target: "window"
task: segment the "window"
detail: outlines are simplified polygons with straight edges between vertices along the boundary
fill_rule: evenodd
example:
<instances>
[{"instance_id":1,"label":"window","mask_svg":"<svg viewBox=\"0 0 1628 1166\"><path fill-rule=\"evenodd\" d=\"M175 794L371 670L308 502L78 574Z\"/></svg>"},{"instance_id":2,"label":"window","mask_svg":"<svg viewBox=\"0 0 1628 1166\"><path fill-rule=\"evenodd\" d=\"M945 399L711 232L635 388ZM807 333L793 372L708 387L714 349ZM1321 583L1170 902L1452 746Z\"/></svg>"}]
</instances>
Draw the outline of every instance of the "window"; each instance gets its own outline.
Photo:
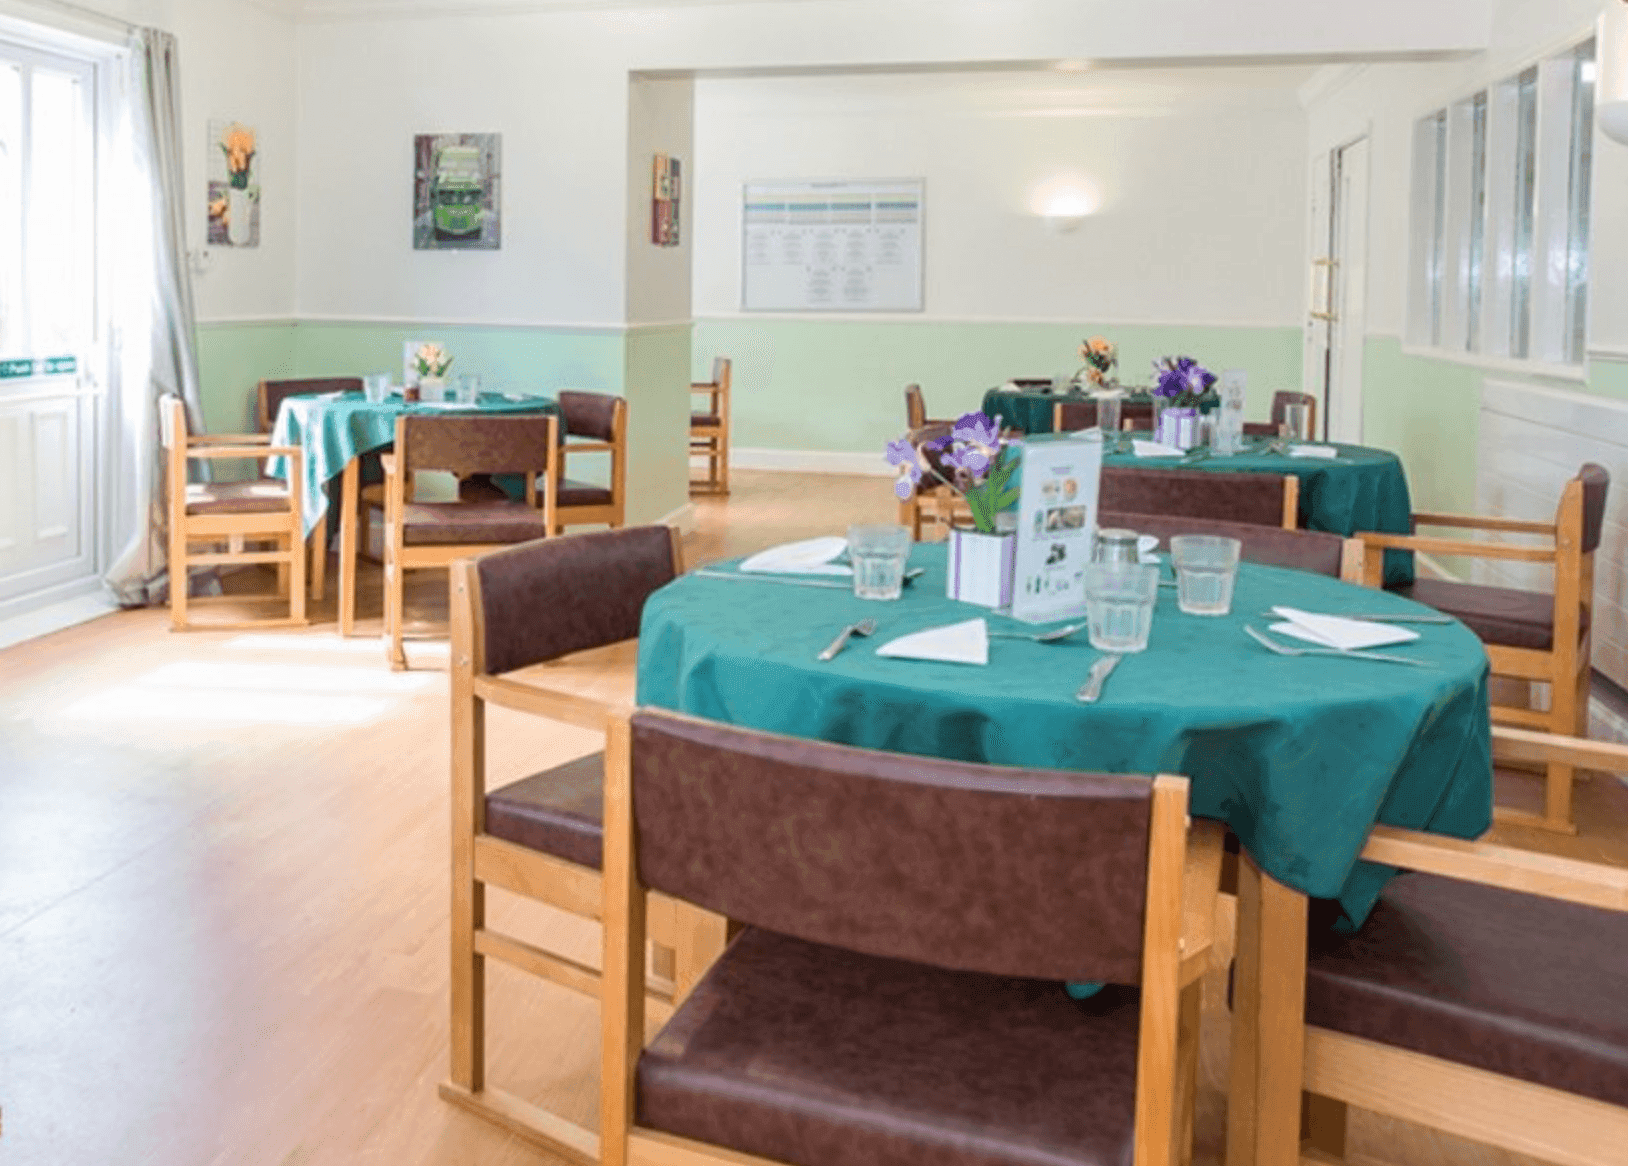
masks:
<instances>
[{"instance_id":1,"label":"window","mask_svg":"<svg viewBox=\"0 0 1628 1166\"><path fill-rule=\"evenodd\" d=\"M1419 120L1414 127L1407 339L1412 344L1448 352L1579 366L1586 356L1595 47L1593 38Z\"/></svg>"},{"instance_id":2,"label":"window","mask_svg":"<svg viewBox=\"0 0 1628 1166\"><path fill-rule=\"evenodd\" d=\"M0 362L44 361L83 353L92 333L94 272L92 65L4 45L0 50Z\"/></svg>"}]
</instances>

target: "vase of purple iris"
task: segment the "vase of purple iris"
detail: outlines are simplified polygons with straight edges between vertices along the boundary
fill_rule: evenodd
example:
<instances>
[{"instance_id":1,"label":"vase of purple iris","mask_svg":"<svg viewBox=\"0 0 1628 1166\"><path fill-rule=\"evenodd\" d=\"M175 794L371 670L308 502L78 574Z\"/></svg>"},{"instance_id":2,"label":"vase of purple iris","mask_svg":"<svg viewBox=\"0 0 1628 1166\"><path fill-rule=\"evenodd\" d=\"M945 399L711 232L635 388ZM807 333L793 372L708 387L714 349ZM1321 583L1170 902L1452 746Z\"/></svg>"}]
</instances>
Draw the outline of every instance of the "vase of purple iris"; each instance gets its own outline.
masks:
<instances>
[{"instance_id":1,"label":"vase of purple iris","mask_svg":"<svg viewBox=\"0 0 1628 1166\"><path fill-rule=\"evenodd\" d=\"M915 444L909 435L887 444L885 458L896 470L895 494L901 501L908 500L923 484L943 486L964 499L971 516L972 526L951 526L946 589L949 598L992 607L1010 603L1015 575L1016 534L1001 529L999 514L1017 504L1019 492L1011 483L1020 459L1001 432L1000 420L978 412L962 415L947 433Z\"/></svg>"},{"instance_id":2,"label":"vase of purple iris","mask_svg":"<svg viewBox=\"0 0 1628 1166\"><path fill-rule=\"evenodd\" d=\"M1152 391L1155 400L1156 420L1155 441L1187 451L1200 443L1200 415L1204 406L1219 401L1214 386L1218 377L1189 356L1165 357L1153 363L1156 381Z\"/></svg>"}]
</instances>

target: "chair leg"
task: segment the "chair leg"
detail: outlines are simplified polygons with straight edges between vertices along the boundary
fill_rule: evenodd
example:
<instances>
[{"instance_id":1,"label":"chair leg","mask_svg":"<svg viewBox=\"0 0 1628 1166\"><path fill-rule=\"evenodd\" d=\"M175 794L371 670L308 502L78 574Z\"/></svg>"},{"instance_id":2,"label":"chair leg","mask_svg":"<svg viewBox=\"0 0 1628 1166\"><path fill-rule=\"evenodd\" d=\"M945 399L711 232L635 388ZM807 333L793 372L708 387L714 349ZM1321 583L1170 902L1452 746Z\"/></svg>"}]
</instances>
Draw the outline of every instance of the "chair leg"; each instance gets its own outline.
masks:
<instances>
[{"instance_id":1,"label":"chair leg","mask_svg":"<svg viewBox=\"0 0 1628 1166\"><path fill-rule=\"evenodd\" d=\"M454 1084L472 1093L484 1091L484 957L475 950L475 929L483 924L485 886L473 878L472 869L455 869L451 924L451 1056L450 1077Z\"/></svg>"},{"instance_id":2,"label":"chair leg","mask_svg":"<svg viewBox=\"0 0 1628 1166\"><path fill-rule=\"evenodd\" d=\"M307 620L307 601L305 583L305 575L308 568L305 540L297 531L286 536L291 558L290 569L290 585L288 595L290 606L290 620L296 624L305 624Z\"/></svg>"},{"instance_id":3,"label":"chair leg","mask_svg":"<svg viewBox=\"0 0 1628 1166\"><path fill-rule=\"evenodd\" d=\"M177 523L173 519L169 550L169 582L172 631L186 630L188 626L188 607L189 573L186 561L187 542Z\"/></svg>"},{"instance_id":4,"label":"chair leg","mask_svg":"<svg viewBox=\"0 0 1628 1166\"><path fill-rule=\"evenodd\" d=\"M313 531L310 537L309 558L310 593L312 601L321 601L325 594L327 551L327 532L325 517Z\"/></svg>"},{"instance_id":5,"label":"chair leg","mask_svg":"<svg viewBox=\"0 0 1628 1166\"><path fill-rule=\"evenodd\" d=\"M408 668L403 645L404 572L391 547L387 550L385 590L387 655L392 670L403 671Z\"/></svg>"},{"instance_id":6,"label":"chair leg","mask_svg":"<svg viewBox=\"0 0 1628 1166\"><path fill-rule=\"evenodd\" d=\"M1175 1097L1172 1132L1175 1163L1179 1166L1191 1166L1193 1149L1194 1125L1198 1079L1203 980L1199 977L1183 989L1179 1000Z\"/></svg>"},{"instance_id":7,"label":"chair leg","mask_svg":"<svg viewBox=\"0 0 1628 1166\"><path fill-rule=\"evenodd\" d=\"M722 436L716 439L718 487L720 493L727 495L729 490L728 436Z\"/></svg>"},{"instance_id":8,"label":"chair leg","mask_svg":"<svg viewBox=\"0 0 1628 1166\"><path fill-rule=\"evenodd\" d=\"M1301 1134L1303 1148L1313 1150L1336 1162L1344 1162L1346 1154L1347 1103L1335 1099L1303 1091L1301 1113Z\"/></svg>"}]
</instances>

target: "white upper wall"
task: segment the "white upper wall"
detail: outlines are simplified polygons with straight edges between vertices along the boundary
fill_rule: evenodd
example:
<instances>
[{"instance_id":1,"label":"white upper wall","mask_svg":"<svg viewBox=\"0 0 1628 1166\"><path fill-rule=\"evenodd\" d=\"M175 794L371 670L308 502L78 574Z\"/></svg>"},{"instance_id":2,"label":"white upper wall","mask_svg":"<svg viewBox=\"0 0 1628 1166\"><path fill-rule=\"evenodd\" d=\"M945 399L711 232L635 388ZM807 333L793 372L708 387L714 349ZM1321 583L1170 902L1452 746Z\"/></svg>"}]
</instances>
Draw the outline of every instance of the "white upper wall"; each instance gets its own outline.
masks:
<instances>
[{"instance_id":1,"label":"white upper wall","mask_svg":"<svg viewBox=\"0 0 1628 1166\"><path fill-rule=\"evenodd\" d=\"M1305 121L1294 92L1308 70L1280 68L885 75L718 80L697 82L695 310L701 317L740 313L741 186L751 180L799 178L925 178L924 246L925 318L1296 325L1299 318L1304 237ZM1078 191L1100 205L1075 231L1052 234L1039 215L1050 192Z\"/></svg>"}]
</instances>

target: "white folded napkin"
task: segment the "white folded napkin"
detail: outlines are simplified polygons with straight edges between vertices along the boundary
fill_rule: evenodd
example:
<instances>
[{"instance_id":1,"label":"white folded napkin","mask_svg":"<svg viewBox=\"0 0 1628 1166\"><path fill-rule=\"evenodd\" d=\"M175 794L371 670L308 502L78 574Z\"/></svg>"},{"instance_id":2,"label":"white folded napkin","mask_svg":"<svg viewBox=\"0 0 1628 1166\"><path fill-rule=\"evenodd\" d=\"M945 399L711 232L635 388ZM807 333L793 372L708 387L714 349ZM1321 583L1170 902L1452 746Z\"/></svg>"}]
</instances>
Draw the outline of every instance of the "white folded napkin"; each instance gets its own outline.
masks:
<instances>
[{"instance_id":1,"label":"white folded napkin","mask_svg":"<svg viewBox=\"0 0 1628 1166\"><path fill-rule=\"evenodd\" d=\"M476 404L471 402L451 401L421 401L417 403L421 408L445 410L473 409L480 407Z\"/></svg>"},{"instance_id":2,"label":"white folded napkin","mask_svg":"<svg viewBox=\"0 0 1628 1166\"><path fill-rule=\"evenodd\" d=\"M1138 562L1144 564L1156 564L1160 563L1160 557L1155 553L1159 540L1157 536L1147 535L1139 535L1137 541Z\"/></svg>"},{"instance_id":3,"label":"white folded napkin","mask_svg":"<svg viewBox=\"0 0 1628 1166\"><path fill-rule=\"evenodd\" d=\"M1296 444L1287 448L1288 455L1294 457L1334 459L1338 457L1338 451L1334 446L1320 445Z\"/></svg>"},{"instance_id":4,"label":"white folded napkin","mask_svg":"<svg viewBox=\"0 0 1628 1166\"><path fill-rule=\"evenodd\" d=\"M988 633L985 619L981 617L901 636L879 646L874 653L879 656L982 665L988 663Z\"/></svg>"},{"instance_id":5,"label":"white folded napkin","mask_svg":"<svg viewBox=\"0 0 1628 1166\"><path fill-rule=\"evenodd\" d=\"M833 575L852 575L851 567L830 562L846 550L848 541L842 536L823 536L772 547L751 556L742 562L738 569L744 573L787 573Z\"/></svg>"},{"instance_id":6,"label":"white folded napkin","mask_svg":"<svg viewBox=\"0 0 1628 1166\"><path fill-rule=\"evenodd\" d=\"M998 391L1005 393L1016 393L1021 390L1015 383L1008 381L999 387Z\"/></svg>"},{"instance_id":7,"label":"white folded napkin","mask_svg":"<svg viewBox=\"0 0 1628 1166\"><path fill-rule=\"evenodd\" d=\"M1141 439L1133 439L1132 443L1134 456L1141 457L1181 457L1185 455L1186 451L1170 445L1154 441Z\"/></svg>"},{"instance_id":8,"label":"white folded napkin","mask_svg":"<svg viewBox=\"0 0 1628 1166\"><path fill-rule=\"evenodd\" d=\"M1419 632L1391 625L1309 612L1284 606L1273 606L1272 611L1287 621L1272 625L1272 630L1323 646L1346 650L1369 648L1408 642L1419 638Z\"/></svg>"}]
</instances>

